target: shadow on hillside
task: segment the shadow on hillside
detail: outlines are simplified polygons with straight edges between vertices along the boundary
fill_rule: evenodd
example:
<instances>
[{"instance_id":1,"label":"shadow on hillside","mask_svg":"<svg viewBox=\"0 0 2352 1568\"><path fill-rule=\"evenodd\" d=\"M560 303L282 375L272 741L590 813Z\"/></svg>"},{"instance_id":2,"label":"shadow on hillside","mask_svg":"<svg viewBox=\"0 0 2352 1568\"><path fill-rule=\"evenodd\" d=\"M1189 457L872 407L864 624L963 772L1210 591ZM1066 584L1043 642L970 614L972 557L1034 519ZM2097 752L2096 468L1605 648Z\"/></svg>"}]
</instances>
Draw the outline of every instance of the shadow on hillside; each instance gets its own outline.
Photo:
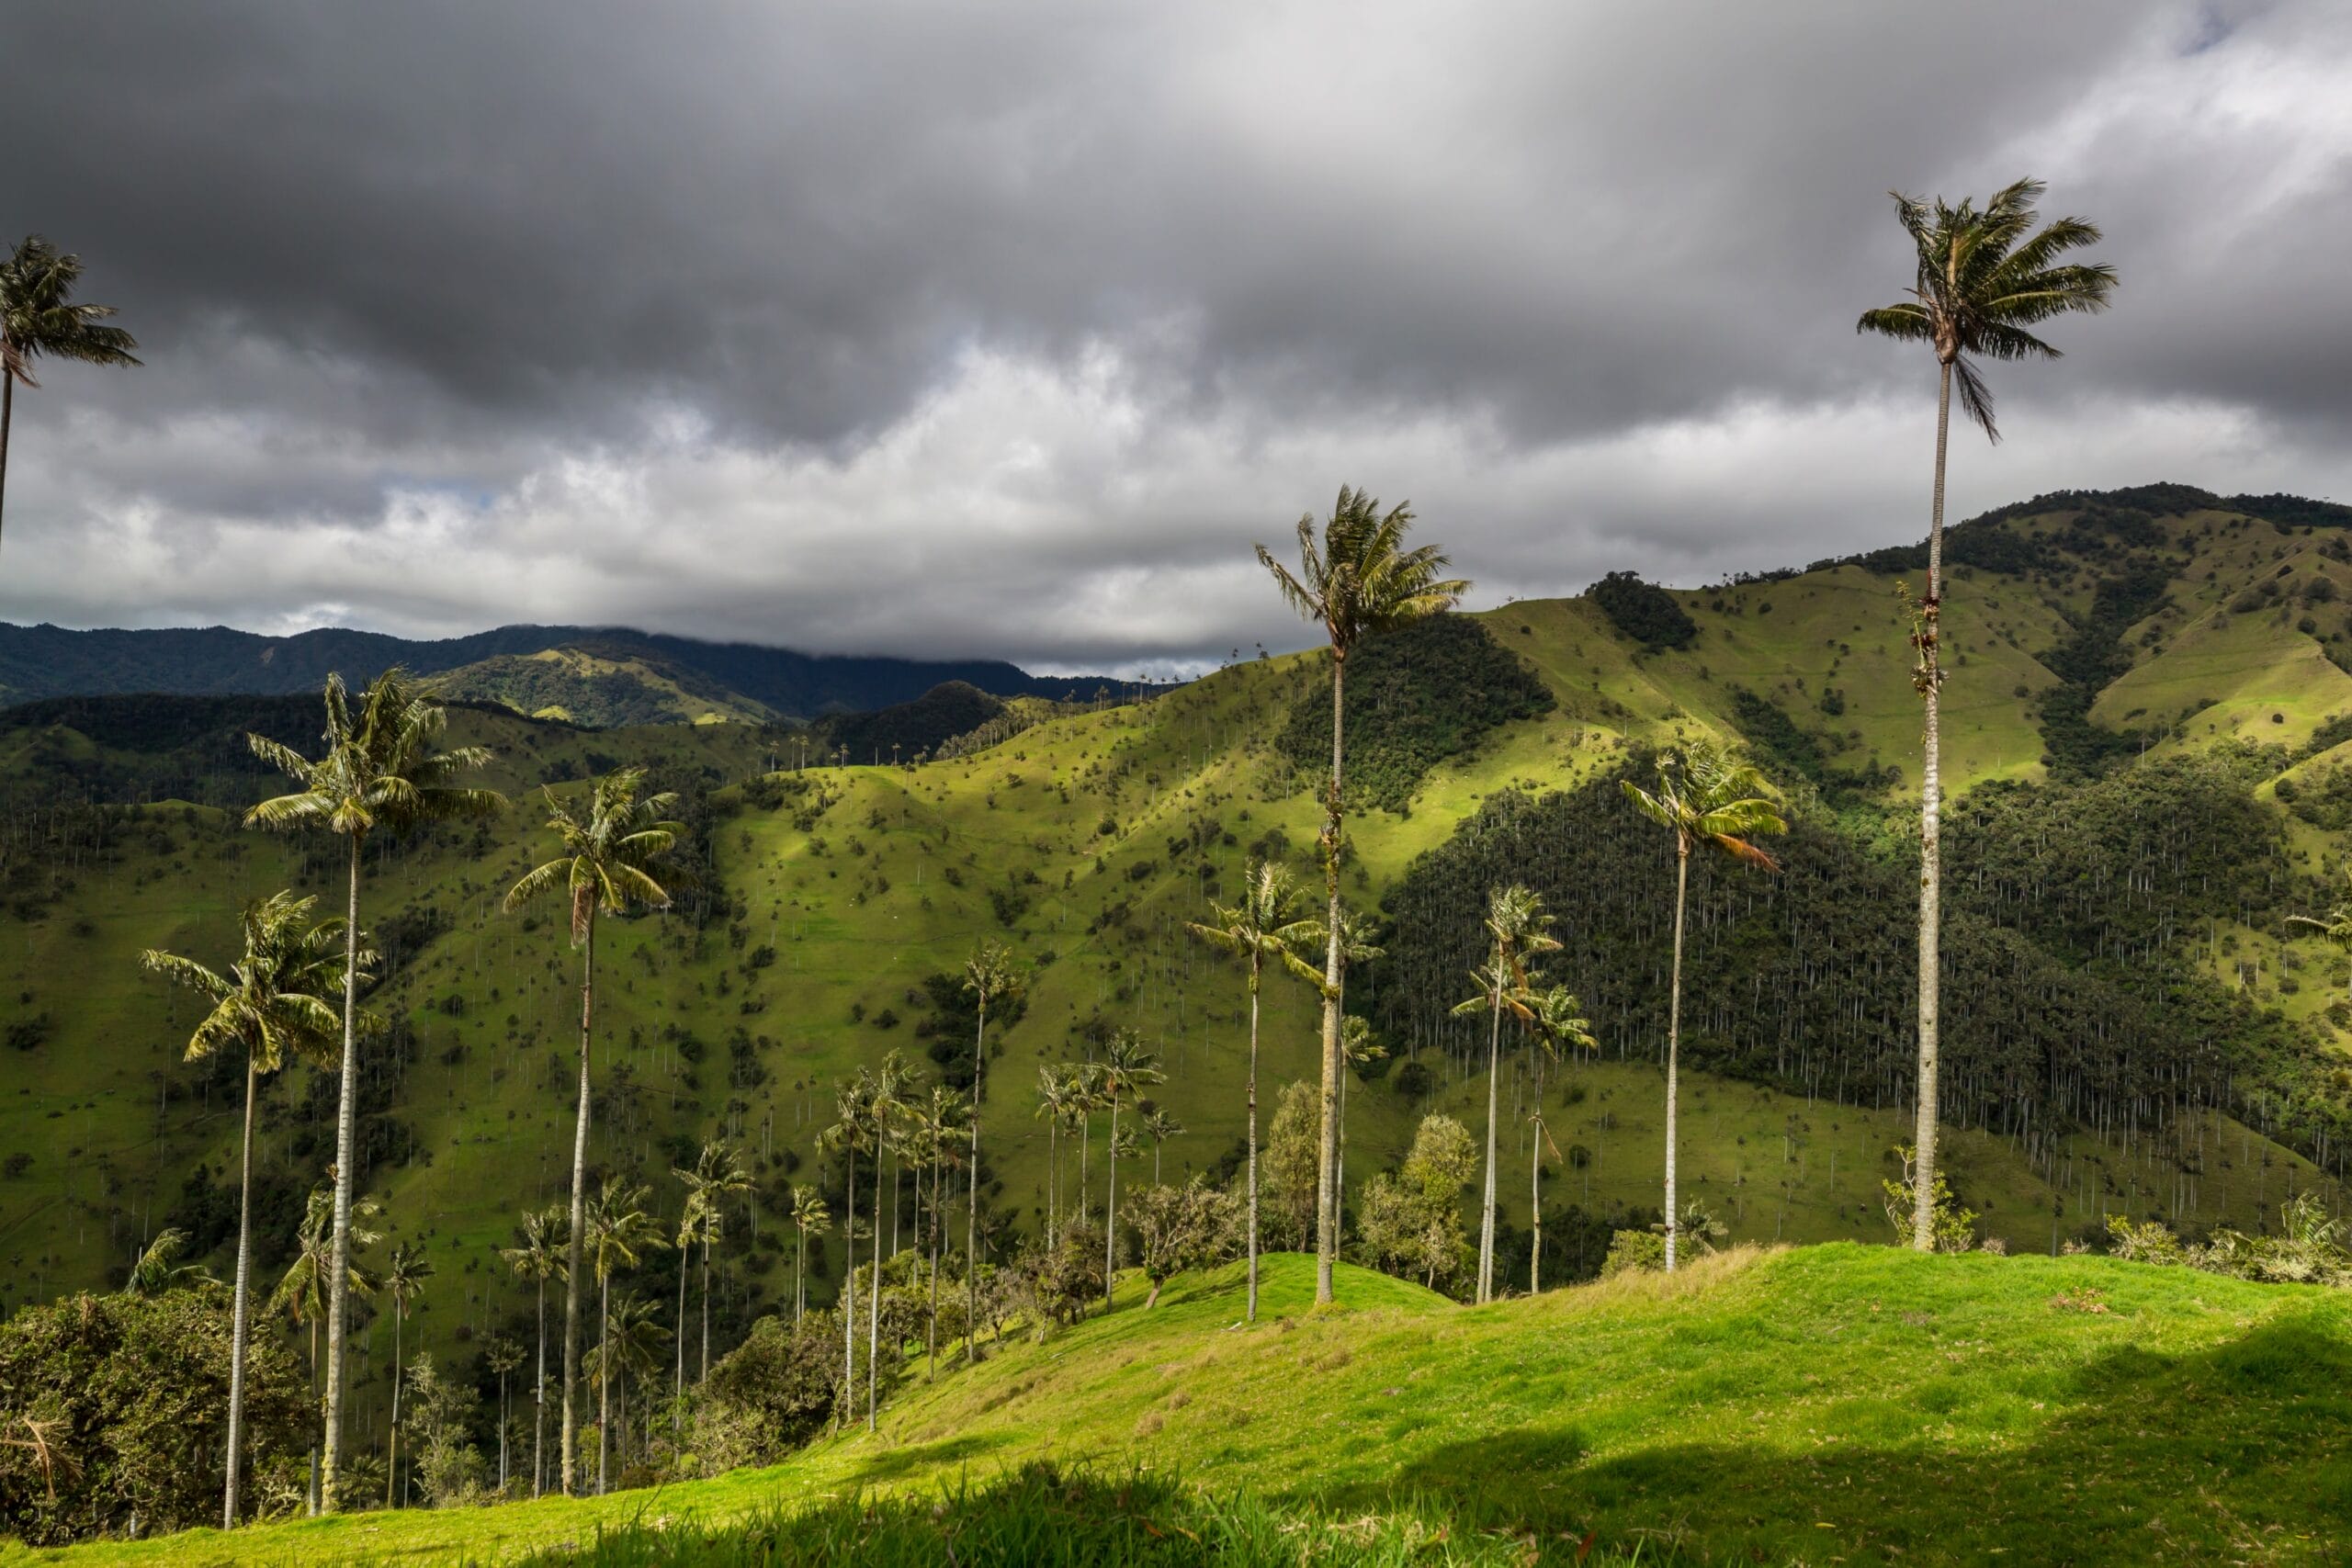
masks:
<instances>
[{"instance_id":1,"label":"shadow on hillside","mask_svg":"<svg viewBox=\"0 0 2352 1568\"><path fill-rule=\"evenodd\" d=\"M1808 1451L1730 1440L1659 1447L1590 1461L1574 1427L1531 1426L1404 1454L1388 1478L1295 1495L1340 1511L1434 1506L1471 1527L1528 1529L1545 1536L1597 1529L1604 1541L1683 1541L1713 1557L1752 1547L1771 1561L1831 1553L1847 1561L1957 1562L2031 1561L2130 1563L2230 1557L2265 1562L2330 1562L2352 1534L2352 1348L2336 1314L2312 1313L2269 1323L2210 1351L2173 1359L2126 1346L2086 1364L2052 1403L2061 1413L2039 1428L2021 1425L2014 1447L1945 1449L1939 1416L1978 1395L1960 1381L1892 1366L1884 1395L1916 1415L1914 1434L1875 1448L1839 1438L1837 1403L1821 1407L1821 1439Z\"/></svg>"},{"instance_id":2,"label":"shadow on hillside","mask_svg":"<svg viewBox=\"0 0 2352 1568\"><path fill-rule=\"evenodd\" d=\"M933 1442L894 1449L869 1458L858 1470L854 1479L860 1483L876 1483L900 1480L923 1470L967 1463L1010 1443L1012 1434L1001 1432L966 1435Z\"/></svg>"}]
</instances>

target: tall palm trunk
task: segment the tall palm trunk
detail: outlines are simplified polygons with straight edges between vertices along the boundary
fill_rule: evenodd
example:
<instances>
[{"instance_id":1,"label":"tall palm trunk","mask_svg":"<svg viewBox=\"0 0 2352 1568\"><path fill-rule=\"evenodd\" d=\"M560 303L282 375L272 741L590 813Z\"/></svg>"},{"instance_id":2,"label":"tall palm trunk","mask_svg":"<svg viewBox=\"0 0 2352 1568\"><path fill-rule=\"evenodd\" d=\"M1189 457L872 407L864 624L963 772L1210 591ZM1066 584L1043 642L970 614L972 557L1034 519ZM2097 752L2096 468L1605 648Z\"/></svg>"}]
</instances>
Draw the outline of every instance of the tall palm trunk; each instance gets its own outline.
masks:
<instances>
[{"instance_id":1,"label":"tall palm trunk","mask_svg":"<svg viewBox=\"0 0 2352 1568\"><path fill-rule=\"evenodd\" d=\"M499 1490L503 1498L508 1482L508 1440L511 1417L511 1406L508 1397L508 1372L502 1364L500 1375L499 1475Z\"/></svg>"},{"instance_id":2,"label":"tall palm trunk","mask_svg":"<svg viewBox=\"0 0 2352 1568\"><path fill-rule=\"evenodd\" d=\"M880 1265L882 1231L882 1186L877 1174L874 1198L874 1232L871 1244L873 1278L869 1282L868 1426L870 1433L876 1428L878 1389L878 1306L881 1285ZM880 1142L877 1123L877 1148Z\"/></svg>"},{"instance_id":3,"label":"tall palm trunk","mask_svg":"<svg viewBox=\"0 0 2352 1568\"><path fill-rule=\"evenodd\" d=\"M1489 1090L1487 1112L1479 1269L1476 1299L1480 1304L1491 1301L1497 1200L1497 1122L1498 1111L1499 1046L1502 990L1499 982L1493 987L1490 1017Z\"/></svg>"},{"instance_id":4,"label":"tall palm trunk","mask_svg":"<svg viewBox=\"0 0 2352 1568\"><path fill-rule=\"evenodd\" d=\"M1531 1208L1532 1240L1531 1257L1530 1296L1540 1294L1540 1269L1542 1240L1541 1201L1540 1186L1542 1141L1544 1134L1540 1115L1535 1122L1536 1134L1531 1161ZM1537 1096L1540 1102L1540 1085Z\"/></svg>"},{"instance_id":5,"label":"tall palm trunk","mask_svg":"<svg viewBox=\"0 0 2352 1568\"><path fill-rule=\"evenodd\" d=\"M1327 801L1323 846L1328 894L1328 938L1322 1019L1322 1052L1317 1230L1317 1303L1332 1303L1341 1201L1338 1187L1338 1119L1337 1092L1340 1055L1341 928L1340 864L1343 810L1342 802L1344 650L1334 647L1332 669L1333 723L1331 775Z\"/></svg>"},{"instance_id":6,"label":"tall palm trunk","mask_svg":"<svg viewBox=\"0 0 2352 1568\"><path fill-rule=\"evenodd\" d=\"M612 1355L609 1340L609 1273L600 1280L598 1345L599 1359L598 1389L599 1423L596 1490L598 1495L605 1495L608 1488L608 1457L610 1450L610 1376Z\"/></svg>"},{"instance_id":7,"label":"tall palm trunk","mask_svg":"<svg viewBox=\"0 0 2352 1568\"><path fill-rule=\"evenodd\" d=\"M569 1237L563 1362L563 1392L560 1441L562 1492L573 1495L577 1484L576 1404L579 1358L580 1299L585 1237L585 1172L591 1119L591 1077L594 910L592 904L587 917L583 942L580 1065Z\"/></svg>"},{"instance_id":8,"label":"tall palm trunk","mask_svg":"<svg viewBox=\"0 0 2352 1568\"><path fill-rule=\"evenodd\" d=\"M805 1316L806 1247L806 1224L804 1221L797 1225L797 1235L795 1278L795 1324L798 1324Z\"/></svg>"},{"instance_id":9,"label":"tall palm trunk","mask_svg":"<svg viewBox=\"0 0 2352 1568\"><path fill-rule=\"evenodd\" d=\"M944 1165L944 1146L933 1150L935 1162L932 1173L932 1198L930 1209L929 1239L930 1260L927 1382L936 1377L941 1213L941 1174Z\"/></svg>"},{"instance_id":10,"label":"tall palm trunk","mask_svg":"<svg viewBox=\"0 0 2352 1568\"><path fill-rule=\"evenodd\" d=\"M709 1309L710 1300L711 1241L707 1235L703 1241L701 1310L701 1336L700 1381L707 1382L709 1374L710 1339Z\"/></svg>"},{"instance_id":11,"label":"tall palm trunk","mask_svg":"<svg viewBox=\"0 0 2352 1568\"><path fill-rule=\"evenodd\" d=\"M673 1435L677 1432L680 1419L678 1406L683 1398L683 1378L687 1326L684 1314L686 1280L690 1269L690 1261L682 1246L679 1260L678 1303L675 1316L676 1349L673 1416Z\"/></svg>"},{"instance_id":12,"label":"tall palm trunk","mask_svg":"<svg viewBox=\"0 0 2352 1568\"><path fill-rule=\"evenodd\" d=\"M969 1154L967 1271L967 1364L976 1365L978 1321L977 1288L978 1266L977 1243L977 1204L980 1118L985 1072L986 996L983 992L978 1001Z\"/></svg>"},{"instance_id":13,"label":"tall palm trunk","mask_svg":"<svg viewBox=\"0 0 2352 1568\"><path fill-rule=\"evenodd\" d=\"M246 1077L240 1190L240 1218L232 1311L232 1348L229 1402L223 1529L233 1529L238 1517L250 1265L250 1231L253 1150L257 1069L250 1053Z\"/></svg>"},{"instance_id":14,"label":"tall palm trunk","mask_svg":"<svg viewBox=\"0 0 2352 1568\"><path fill-rule=\"evenodd\" d=\"M1111 1122L1109 1141L1106 1146L1107 1187L1106 1201L1104 1304L1106 1312L1112 1303L1115 1266L1115 1195L1119 1097L1114 1091L1111 1100Z\"/></svg>"},{"instance_id":15,"label":"tall palm trunk","mask_svg":"<svg viewBox=\"0 0 2352 1568\"><path fill-rule=\"evenodd\" d=\"M321 1453L315 1427L309 1455L309 1494L307 1504L309 1516L316 1517L322 1510ZM317 1315L314 1312L309 1318L309 1362L311 1403L314 1410L322 1405Z\"/></svg>"},{"instance_id":16,"label":"tall palm trunk","mask_svg":"<svg viewBox=\"0 0 2352 1568\"><path fill-rule=\"evenodd\" d=\"M534 1397L534 1477L533 1496L541 1495L544 1488L543 1434L547 1359L546 1304L546 1278L542 1272L537 1284L537 1366Z\"/></svg>"},{"instance_id":17,"label":"tall palm trunk","mask_svg":"<svg viewBox=\"0 0 2352 1568\"><path fill-rule=\"evenodd\" d=\"M395 1303L395 1351L393 1364L394 1374L388 1451L386 1505L388 1508L397 1506L396 1493L398 1464L397 1461L401 1378L401 1333L403 1314L397 1298Z\"/></svg>"},{"instance_id":18,"label":"tall palm trunk","mask_svg":"<svg viewBox=\"0 0 2352 1568\"><path fill-rule=\"evenodd\" d=\"M1938 1072L1939 1021L1940 829L1939 726L1941 559L1951 369L1949 360L1941 365L1927 596L1923 611L1927 642L1921 652L1928 670L1924 697L1918 985L1918 1055L1916 1136L1914 1247L1920 1251L1933 1250L1933 1198L1938 1132Z\"/></svg>"},{"instance_id":19,"label":"tall palm trunk","mask_svg":"<svg viewBox=\"0 0 2352 1568\"><path fill-rule=\"evenodd\" d=\"M322 1511L332 1512L337 1506L344 1387L344 1349L348 1303L349 1224L356 1169L356 1015L359 894L364 834L352 833L347 902L343 1051L341 1059L328 1303L326 1386L320 1492Z\"/></svg>"},{"instance_id":20,"label":"tall palm trunk","mask_svg":"<svg viewBox=\"0 0 2352 1568\"><path fill-rule=\"evenodd\" d=\"M1674 942L1670 989L1669 1032L1667 1081L1665 1199L1666 1202L1665 1268L1669 1274L1676 1269L1679 1224L1677 1199L1678 1078L1679 1004L1690 845L1687 838L1678 834L1678 879Z\"/></svg>"},{"instance_id":21,"label":"tall palm trunk","mask_svg":"<svg viewBox=\"0 0 2352 1568\"><path fill-rule=\"evenodd\" d=\"M854 1416L854 1327L855 1307L854 1284L854 1195L855 1151L854 1135L846 1145L847 1174L843 1225L844 1236L844 1280L842 1297L844 1336L844 1367L842 1423L844 1427Z\"/></svg>"},{"instance_id":22,"label":"tall palm trunk","mask_svg":"<svg viewBox=\"0 0 2352 1568\"><path fill-rule=\"evenodd\" d=\"M1262 966L1262 956L1253 950L1251 962L1250 1055L1246 1081L1248 1199L1247 1240L1248 1252L1246 1322L1255 1323L1258 1312L1260 1275L1260 1226L1258 1160L1258 1103L1257 1089L1260 1013L1259 986Z\"/></svg>"},{"instance_id":23,"label":"tall palm trunk","mask_svg":"<svg viewBox=\"0 0 2352 1568\"><path fill-rule=\"evenodd\" d=\"M1058 1129L1061 1118L1061 1107L1057 1104L1049 1107L1048 1122L1049 1142L1046 1244L1049 1249L1057 1245L1060 1173L1058 1140Z\"/></svg>"}]
</instances>

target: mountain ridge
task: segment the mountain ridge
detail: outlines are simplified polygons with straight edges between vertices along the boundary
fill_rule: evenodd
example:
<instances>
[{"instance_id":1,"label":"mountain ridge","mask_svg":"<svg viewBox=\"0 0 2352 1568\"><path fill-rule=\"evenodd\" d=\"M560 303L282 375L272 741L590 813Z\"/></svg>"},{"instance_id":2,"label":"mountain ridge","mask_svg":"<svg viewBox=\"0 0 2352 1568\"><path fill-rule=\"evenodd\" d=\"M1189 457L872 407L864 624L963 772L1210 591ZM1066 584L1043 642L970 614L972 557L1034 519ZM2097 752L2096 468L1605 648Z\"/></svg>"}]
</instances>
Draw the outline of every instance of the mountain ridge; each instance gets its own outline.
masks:
<instances>
[{"instance_id":1,"label":"mountain ridge","mask_svg":"<svg viewBox=\"0 0 2352 1568\"><path fill-rule=\"evenodd\" d=\"M444 639L414 639L359 629L326 626L280 637L228 627L70 629L45 623L30 626L0 623L0 705L11 705L47 697L125 694L267 695L314 689L333 671L356 684L398 663L421 674L438 675L492 660L567 649L605 658L683 668L785 717L813 718L830 712L867 711L913 700L944 682L960 681L1000 696L1080 697L1114 682L1107 676L1035 676L1007 660L985 659L928 660L888 656L813 654L762 644L715 641L615 626L514 625Z\"/></svg>"}]
</instances>

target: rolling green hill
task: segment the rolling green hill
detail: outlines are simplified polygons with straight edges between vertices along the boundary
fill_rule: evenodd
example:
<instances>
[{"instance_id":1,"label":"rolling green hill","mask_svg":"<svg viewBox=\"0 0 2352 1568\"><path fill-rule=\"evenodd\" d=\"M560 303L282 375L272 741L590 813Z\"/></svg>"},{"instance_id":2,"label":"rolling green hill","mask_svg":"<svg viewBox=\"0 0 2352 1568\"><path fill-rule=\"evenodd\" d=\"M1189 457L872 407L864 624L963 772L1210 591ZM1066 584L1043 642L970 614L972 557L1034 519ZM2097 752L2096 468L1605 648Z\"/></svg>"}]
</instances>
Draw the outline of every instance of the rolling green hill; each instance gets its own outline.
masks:
<instances>
[{"instance_id":1,"label":"rolling green hill","mask_svg":"<svg viewBox=\"0 0 2352 1568\"><path fill-rule=\"evenodd\" d=\"M641 1172L674 1211L669 1168L714 1129L742 1141L761 1178L722 1263L721 1335L729 1339L790 1287L790 1234L774 1216L793 1180L840 1183L814 1151L838 1079L893 1048L953 1078L971 1072L958 1011L927 983L995 936L1034 969L1023 1016L991 1037L984 1191L1004 1223L1032 1228L1046 1204L1048 1137L1031 1111L1035 1072L1130 1024L1159 1045L1171 1076L1153 1097L1186 1131L1146 1156L1170 1176L1224 1168L1240 1135L1241 978L1185 931L1262 853L1307 866L1319 814L1290 737L1329 712L1317 655L1241 663L1142 705L1016 707L996 743L939 759L869 761L779 773L776 739L743 723L584 730L478 705L453 714L454 738L491 746L517 809L497 823L379 848L362 910L395 967L373 1000L399 1023L365 1074L363 1169L393 1238L424 1242L442 1264L412 1336L448 1359L524 1307L493 1258L519 1212L561 1191L569 1157L578 964L556 921L499 914L500 895L548 847L533 791L638 762L684 793L702 884L673 913L610 923L600 942L598 1166ZM2045 1252L2119 1212L2259 1228L2289 1190L2337 1190L2351 1088L2340 958L2283 920L2335 897L2345 852L2325 784L2352 728L2345 602L2314 586L2346 570L2342 519L2167 491L2056 500L1954 531L1946 773L1963 792L1954 869L1951 1178L1993 1235ZM1376 786L1353 822L1350 898L1385 910L1385 958L1351 993L1392 1050L1350 1089L1351 1186L1394 1160L1425 1112L1483 1115L1485 1084L1431 1006L1452 1000L1488 877L1538 882L1575 938L1562 962L1604 1029L1600 1056L1545 1072L1547 1270L1589 1271L1611 1224L1640 1224L1657 1201L1666 859L1606 807L1643 749L1703 729L1747 740L1798 799L1786 877L1707 874L1696 890L1683 1179L1746 1240L1883 1239L1880 1183L1908 1128L1904 793L1916 775L1917 713L1894 586L1907 559L1870 558L1672 595L1693 630L1679 648L1628 636L1593 597L1512 604L1391 644L1350 714L1358 776ZM220 959L240 900L284 886L336 892L332 847L242 830L235 809L276 787L235 747L246 726L302 744L317 724L292 697L268 709L52 705L0 717L0 1250L10 1303L117 1280L147 1236L178 1222L215 1250L229 1233L234 1089L230 1071L180 1064L189 1009L134 964L147 945ZM263 1267L282 1267L289 1217L327 1158L333 1086L296 1068L264 1100ZM1514 1051L1504 1101L1506 1254L1523 1261L1534 1063ZM1283 983L1267 993L1264 1095L1315 1072L1309 996ZM359 1331L359 1418L380 1418L390 1325ZM831 1297L839 1260L820 1248L817 1295ZM640 1286L666 1298L664 1262Z\"/></svg>"},{"instance_id":2,"label":"rolling green hill","mask_svg":"<svg viewBox=\"0 0 2352 1568\"><path fill-rule=\"evenodd\" d=\"M1038 1461L1125 1480L1139 1493L1169 1477L1208 1492L1202 1529L1246 1495L1273 1507L1276 1539L1312 1531L1340 1562L1870 1563L2335 1562L2351 1527L2352 1307L2340 1291L2267 1286L2099 1258L1930 1258L1890 1248L1838 1246L1705 1258L1676 1277L1636 1276L1470 1309L1380 1275L1346 1271L1343 1313L1312 1313L1312 1258L1270 1257L1262 1320L1240 1324L1237 1270L1182 1279L1148 1312L1130 1284L1122 1309L914 1389L884 1412L879 1429L820 1441L780 1467L594 1500L355 1516L239 1532L234 1561L269 1564L343 1559L683 1562L708 1530L711 1561L867 1561L840 1545L829 1555L775 1513L909 1495L915 1519L949 1517L960 1488ZM230 1562L220 1536L199 1530L162 1542L17 1554L20 1562ZM1079 1533L1087 1514L1065 1495L1046 1529ZM1155 1508L1171 1561L1189 1562L1165 1503ZM966 1547L955 1561L1034 1561ZM1123 1561L1160 1561L1141 1533ZM937 1542L901 1560L949 1561ZM590 1558L600 1528L622 1538Z\"/></svg>"}]
</instances>

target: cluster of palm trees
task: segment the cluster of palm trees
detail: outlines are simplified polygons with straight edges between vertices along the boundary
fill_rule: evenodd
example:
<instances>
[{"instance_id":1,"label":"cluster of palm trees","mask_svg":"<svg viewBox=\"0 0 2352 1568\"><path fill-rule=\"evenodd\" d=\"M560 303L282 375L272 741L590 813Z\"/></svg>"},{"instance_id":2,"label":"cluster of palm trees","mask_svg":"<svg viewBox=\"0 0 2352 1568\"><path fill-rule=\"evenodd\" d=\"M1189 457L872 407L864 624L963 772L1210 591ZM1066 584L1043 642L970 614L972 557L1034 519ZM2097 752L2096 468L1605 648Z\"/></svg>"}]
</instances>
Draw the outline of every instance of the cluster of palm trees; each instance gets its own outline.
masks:
<instances>
[{"instance_id":1,"label":"cluster of palm trees","mask_svg":"<svg viewBox=\"0 0 2352 1568\"><path fill-rule=\"evenodd\" d=\"M335 1152L325 1213L306 1227L301 1286L288 1298L313 1332L324 1324L324 1394L315 1506L332 1511L341 1502L349 1298L375 1287L353 1263L358 1053L380 1022L358 1005L377 959L363 944L360 912L368 840L436 823L493 816L508 804L498 792L459 782L492 760L481 747L444 748L447 711L431 688L397 668L382 673L354 699L338 675L325 682L323 746L315 758L259 735L247 738L255 755L286 772L299 787L251 808L249 827L323 829L347 841L346 911L341 918L312 919L316 898L282 892L254 903L243 915L244 952L224 975L179 955L149 952L146 965L197 991L213 1005L187 1048L191 1059L242 1046L247 1066L225 1522L235 1524L240 1486L243 1346L249 1320L250 1210L253 1113L258 1078L300 1058L334 1072L338 1081ZM668 906L679 825L665 817L675 797L645 792L642 770L622 769L597 782L582 812L545 792L559 855L524 874L504 898L510 912L548 897L562 897L582 964L579 1079L570 1209L560 1222L535 1215L518 1268L544 1292L549 1280L564 1281L560 1484L568 1492L579 1485L577 1396L583 1366L580 1340L581 1286L592 1265L600 1287L599 1325L609 1331L613 1316L604 1290L615 1267L631 1266L648 1239L641 1191L607 1183L592 1213L586 1175L592 1102L596 925L600 917ZM719 1237L721 1200L749 1181L729 1153L708 1149L693 1173L681 1242L704 1247L706 1296L709 1254ZM607 1332L599 1337L600 1414L615 1371L629 1374L619 1342ZM394 1287L396 1338L413 1285ZM548 1255L560 1234L561 1261Z\"/></svg>"},{"instance_id":2,"label":"cluster of palm trees","mask_svg":"<svg viewBox=\"0 0 2352 1568\"><path fill-rule=\"evenodd\" d=\"M1056 1246L1070 1227L1061 1201L1066 1135L1074 1132L1079 1138L1078 1226L1089 1220L1091 1131L1093 1113L1107 1111L1111 1119L1105 1146L1106 1170L1104 1304L1112 1303L1116 1260L1117 1161L1139 1157L1144 1139L1152 1144L1155 1183L1159 1179L1159 1156L1166 1141L1185 1131L1162 1106L1141 1110L1141 1090L1167 1079L1159 1056L1134 1030L1121 1028L1105 1043L1101 1057L1039 1067L1036 1116L1048 1123L1048 1167L1046 1238L1048 1247ZM1118 1121L1123 1105L1138 1108L1138 1124L1122 1132Z\"/></svg>"},{"instance_id":3,"label":"cluster of palm trees","mask_svg":"<svg viewBox=\"0 0 2352 1568\"><path fill-rule=\"evenodd\" d=\"M839 1303L843 1323L842 1421L854 1420L859 1380L857 1246L862 1230L871 1247L865 1298L865 1393L868 1427L876 1422L880 1390L882 1260L886 1179L890 1187L888 1226L892 1234L892 1257L901 1250L896 1227L904 1175L915 1177L916 1247L927 1281L926 1341L931 1375L935 1375L938 1346L939 1292L947 1204L953 1200L950 1172L958 1166L978 1170L974 1100L944 1083L925 1087L900 1054L893 1050L877 1068L862 1067L836 1088L836 1120L820 1134L820 1147L842 1156L846 1201L841 1222L847 1256ZM795 1283L795 1317L806 1311L806 1235L828 1224L831 1212L816 1189L798 1186L793 1193L793 1216L801 1240ZM1012 981L1009 959L992 946L972 961L1005 981L989 993L1001 998ZM860 1221L857 1179L861 1154L868 1174L868 1214ZM976 1297L967 1323L978 1321ZM967 1200L977 1214L977 1186Z\"/></svg>"}]
</instances>

